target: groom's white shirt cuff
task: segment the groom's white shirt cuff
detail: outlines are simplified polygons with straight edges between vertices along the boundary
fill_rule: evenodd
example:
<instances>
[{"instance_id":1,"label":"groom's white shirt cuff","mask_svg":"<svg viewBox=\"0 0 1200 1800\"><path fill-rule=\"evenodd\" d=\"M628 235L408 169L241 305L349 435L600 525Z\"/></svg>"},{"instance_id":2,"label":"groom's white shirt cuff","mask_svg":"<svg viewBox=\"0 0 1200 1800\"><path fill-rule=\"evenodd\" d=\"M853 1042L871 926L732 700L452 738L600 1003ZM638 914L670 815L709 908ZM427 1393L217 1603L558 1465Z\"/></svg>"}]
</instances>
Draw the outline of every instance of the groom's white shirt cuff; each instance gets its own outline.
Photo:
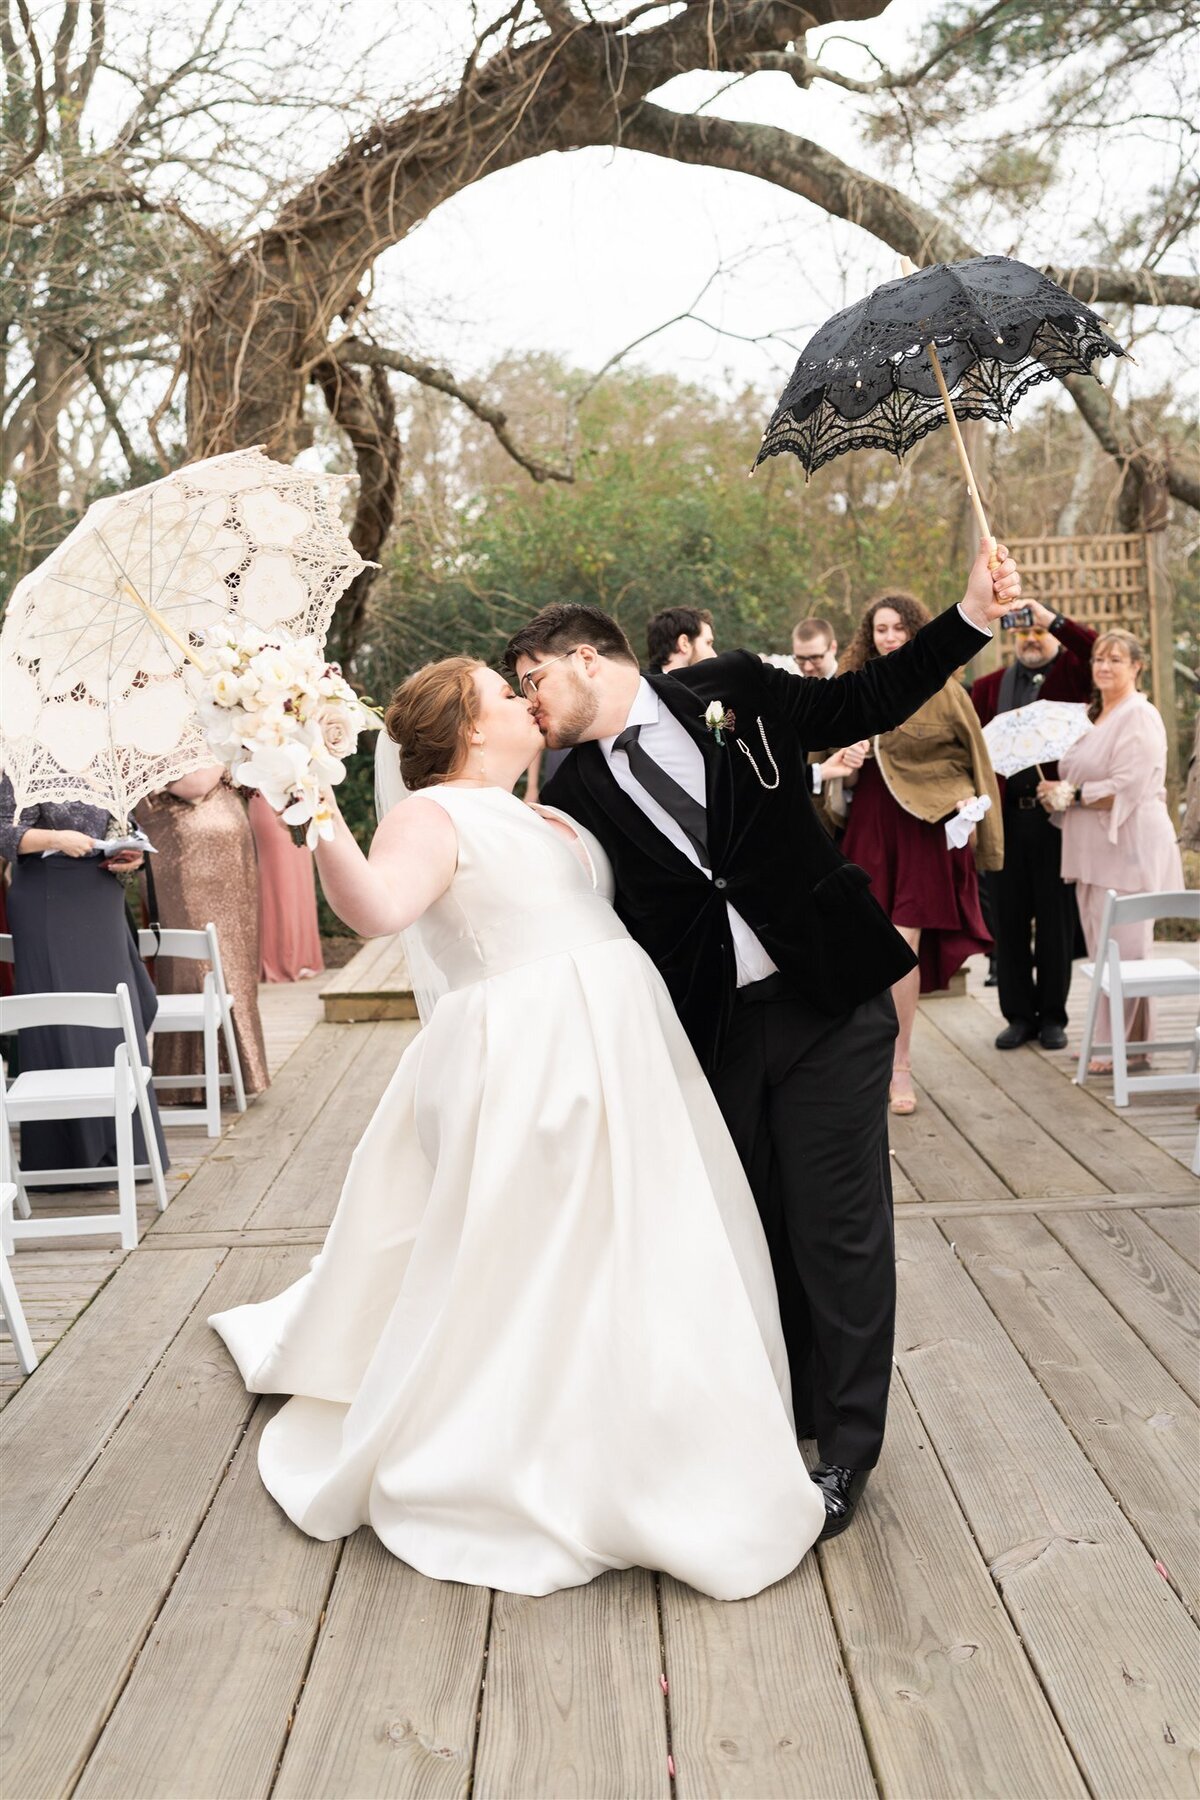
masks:
<instances>
[{"instance_id":1,"label":"groom's white shirt cuff","mask_svg":"<svg viewBox=\"0 0 1200 1800\"><path fill-rule=\"evenodd\" d=\"M698 744L660 700L648 682L642 678L624 726L640 726L639 744L700 806L706 806L706 778L704 756ZM625 753L612 754L617 734L597 740L616 782L657 829L699 868L696 850L674 818L634 778ZM727 905L737 969L737 986L745 986L777 972L777 967L753 931L733 906Z\"/></svg>"},{"instance_id":2,"label":"groom's white shirt cuff","mask_svg":"<svg viewBox=\"0 0 1200 1800\"><path fill-rule=\"evenodd\" d=\"M983 636L990 640L994 635L990 628L981 627L965 613L962 603L957 603L957 609L964 621Z\"/></svg>"}]
</instances>

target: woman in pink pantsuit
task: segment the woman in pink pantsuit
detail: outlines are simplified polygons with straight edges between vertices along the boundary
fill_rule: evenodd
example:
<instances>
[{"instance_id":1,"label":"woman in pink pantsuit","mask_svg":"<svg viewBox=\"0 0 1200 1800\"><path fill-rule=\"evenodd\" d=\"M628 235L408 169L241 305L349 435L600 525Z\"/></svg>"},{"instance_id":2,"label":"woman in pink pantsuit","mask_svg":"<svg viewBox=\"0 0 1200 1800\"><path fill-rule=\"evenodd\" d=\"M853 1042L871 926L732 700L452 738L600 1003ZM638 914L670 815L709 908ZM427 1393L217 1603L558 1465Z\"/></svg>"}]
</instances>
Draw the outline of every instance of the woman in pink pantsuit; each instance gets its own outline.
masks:
<instances>
[{"instance_id":1,"label":"woman in pink pantsuit","mask_svg":"<svg viewBox=\"0 0 1200 1800\"><path fill-rule=\"evenodd\" d=\"M259 791L253 792L249 802L249 817L254 836L259 869L261 979L274 983L291 982L320 973L324 966L319 932L312 852L294 844L287 828Z\"/></svg>"},{"instance_id":2,"label":"woman in pink pantsuit","mask_svg":"<svg viewBox=\"0 0 1200 1800\"><path fill-rule=\"evenodd\" d=\"M1090 956L1096 957L1107 891L1112 888L1120 895L1178 890L1184 886L1181 857L1166 802L1165 777L1167 741L1163 718L1137 687L1145 657L1138 641L1124 630L1102 633L1093 645L1092 666L1095 694L1090 711L1095 726L1060 761L1061 783L1042 782L1038 795L1063 829L1062 875L1075 884L1079 912ZM1118 928L1114 934L1122 960L1144 960L1152 955L1153 921ZM1127 1043L1152 1039L1151 1004L1145 999L1125 1003ZM1111 1042L1111 1021L1107 999L1100 998L1096 1026L1097 1041ZM1106 1060L1092 1064L1091 1073L1107 1073L1112 1065ZM1144 1066L1147 1058L1135 1055L1129 1066Z\"/></svg>"}]
</instances>

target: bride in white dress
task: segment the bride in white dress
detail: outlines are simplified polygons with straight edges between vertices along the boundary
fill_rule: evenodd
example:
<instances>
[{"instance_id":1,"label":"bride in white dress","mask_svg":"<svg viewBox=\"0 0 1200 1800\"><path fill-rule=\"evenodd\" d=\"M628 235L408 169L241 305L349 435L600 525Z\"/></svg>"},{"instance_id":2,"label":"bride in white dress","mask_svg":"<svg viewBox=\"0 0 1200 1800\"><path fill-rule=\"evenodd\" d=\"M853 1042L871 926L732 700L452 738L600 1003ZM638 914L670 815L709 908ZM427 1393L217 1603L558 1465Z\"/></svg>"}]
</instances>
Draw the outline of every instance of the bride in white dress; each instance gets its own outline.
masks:
<instances>
[{"instance_id":1,"label":"bride in white dress","mask_svg":"<svg viewBox=\"0 0 1200 1800\"><path fill-rule=\"evenodd\" d=\"M718 1599L748 1597L792 1570L820 1533L826 1512L797 1447L772 1270L753 1198L721 1116L657 971L615 916L604 852L569 820L526 807L511 790L542 741L526 704L497 673L461 657L419 672L398 693L387 718L408 786L421 790L383 818L366 860L339 815L335 839L317 852L322 884L338 915L367 936L405 930L443 989L429 1020L405 1053L351 1162L334 1221L309 1273L276 1298L212 1317L250 1391L293 1395L263 1432L261 1479L289 1517L310 1536L336 1539L368 1522L392 1552L426 1575L537 1595L587 1582L603 1570L639 1565L668 1572Z\"/></svg>"}]
</instances>

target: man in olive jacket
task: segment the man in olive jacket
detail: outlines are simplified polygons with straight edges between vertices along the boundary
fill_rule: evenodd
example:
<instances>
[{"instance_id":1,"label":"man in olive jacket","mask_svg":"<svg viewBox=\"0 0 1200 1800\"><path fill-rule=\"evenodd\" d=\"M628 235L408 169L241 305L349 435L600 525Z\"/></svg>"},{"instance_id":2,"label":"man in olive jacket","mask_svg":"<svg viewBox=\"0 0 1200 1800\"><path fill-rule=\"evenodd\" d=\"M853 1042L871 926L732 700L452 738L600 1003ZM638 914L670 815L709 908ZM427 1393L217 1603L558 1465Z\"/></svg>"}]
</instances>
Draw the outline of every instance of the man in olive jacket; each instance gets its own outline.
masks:
<instances>
[{"instance_id":1,"label":"man in olive jacket","mask_svg":"<svg viewBox=\"0 0 1200 1800\"><path fill-rule=\"evenodd\" d=\"M621 627L597 609L550 606L510 641L507 655L550 746L577 745L543 795L597 835L613 863L618 914L659 968L715 1092L755 1193L772 1255L801 1434L817 1436L828 1537L846 1528L882 1444L891 1364L895 1292L886 1101L896 1023L889 987L913 966L913 956L870 893L868 876L845 859L826 835L813 808L806 750L856 742L899 725L982 647L992 622L1020 595L1020 576L1002 548L991 572L988 545L975 560L963 602L929 623L904 649L830 681L800 681L746 651L729 652L663 677L643 677Z\"/></svg>"}]
</instances>

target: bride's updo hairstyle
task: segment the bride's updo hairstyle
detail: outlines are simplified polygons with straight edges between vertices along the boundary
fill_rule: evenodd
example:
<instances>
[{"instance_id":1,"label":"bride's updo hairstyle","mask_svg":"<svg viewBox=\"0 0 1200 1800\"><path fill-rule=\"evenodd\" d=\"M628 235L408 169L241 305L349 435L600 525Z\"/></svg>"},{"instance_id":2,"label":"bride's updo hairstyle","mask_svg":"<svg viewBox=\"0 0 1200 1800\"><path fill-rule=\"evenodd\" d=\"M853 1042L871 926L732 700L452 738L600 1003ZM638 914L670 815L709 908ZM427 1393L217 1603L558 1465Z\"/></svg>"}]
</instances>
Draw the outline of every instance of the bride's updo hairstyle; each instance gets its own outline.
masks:
<instances>
[{"instance_id":1,"label":"bride's updo hairstyle","mask_svg":"<svg viewBox=\"0 0 1200 1800\"><path fill-rule=\"evenodd\" d=\"M416 791L449 779L466 756L470 733L478 719L478 694L473 678L476 670L485 666L476 659L461 655L430 664L410 676L394 693L384 716L384 726L390 738L399 745L401 774L408 790Z\"/></svg>"}]
</instances>

